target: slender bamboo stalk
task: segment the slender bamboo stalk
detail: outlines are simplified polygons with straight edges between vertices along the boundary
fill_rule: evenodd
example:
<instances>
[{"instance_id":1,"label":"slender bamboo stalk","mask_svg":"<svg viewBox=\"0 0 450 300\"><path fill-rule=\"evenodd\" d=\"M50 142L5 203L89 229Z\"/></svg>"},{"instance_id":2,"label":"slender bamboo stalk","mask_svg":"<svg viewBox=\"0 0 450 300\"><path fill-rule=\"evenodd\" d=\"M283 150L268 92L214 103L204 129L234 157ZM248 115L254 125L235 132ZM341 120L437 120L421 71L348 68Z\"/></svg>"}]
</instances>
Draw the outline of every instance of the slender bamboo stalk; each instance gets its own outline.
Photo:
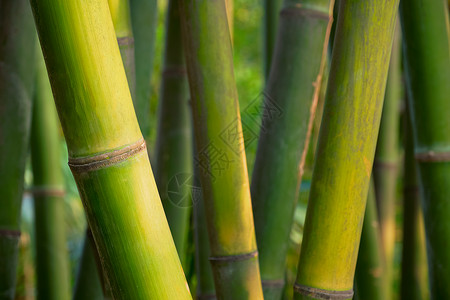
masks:
<instances>
[{"instance_id":1,"label":"slender bamboo stalk","mask_svg":"<svg viewBox=\"0 0 450 300\"><path fill-rule=\"evenodd\" d=\"M371 300L384 300L388 299L389 286L390 282L386 276L386 263L381 239L381 235L377 213L376 198L373 179L370 183L364 219L358 256L355 273L357 290L356 295L358 299Z\"/></svg>"},{"instance_id":2,"label":"slender bamboo stalk","mask_svg":"<svg viewBox=\"0 0 450 300\"><path fill-rule=\"evenodd\" d=\"M285 263L288 243L293 219L294 210L298 197L304 163L307 151L320 89L321 77L327 51L327 45L332 18L333 1L325 0L294 1L288 0L281 11L276 48L273 58L272 67L266 87L262 116L262 123L252 180L251 191L260 266L265 299L280 299L284 284Z\"/></svg>"},{"instance_id":3,"label":"slender bamboo stalk","mask_svg":"<svg viewBox=\"0 0 450 300\"><path fill-rule=\"evenodd\" d=\"M267 81L270 73L270 69L272 64L272 60L273 54L275 50L276 37L278 26L279 16L283 0L264 0L263 4L264 6L264 40L263 38L264 43L263 47L264 53L264 74Z\"/></svg>"},{"instance_id":4,"label":"slender bamboo stalk","mask_svg":"<svg viewBox=\"0 0 450 300\"><path fill-rule=\"evenodd\" d=\"M427 251L429 266L430 290L432 299L450 299L450 241L450 225L448 221L450 214L450 146L450 103L449 99L450 91L450 61L449 14L445 1L437 0L432 1L414 0L404 0L400 7L403 38L407 88L414 143L415 157L418 164L418 172L427 241Z\"/></svg>"},{"instance_id":5,"label":"slender bamboo stalk","mask_svg":"<svg viewBox=\"0 0 450 300\"><path fill-rule=\"evenodd\" d=\"M64 186L62 170L60 163L60 150L58 122L50 85L41 50L39 50L31 134L31 151L33 174L33 183L36 241L37 294L37 299L59 300L70 299L70 275L64 221Z\"/></svg>"},{"instance_id":6,"label":"slender bamboo stalk","mask_svg":"<svg viewBox=\"0 0 450 300\"><path fill-rule=\"evenodd\" d=\"M393 44L386 88L385 100L383 108L379 134L374 162L373 171L378 212L380 224L382 243L386 260L386 272L384 276L388 277L389 286L387 299L391 299L392 295L393 277L394 251L396 226L395 221L397 192L399 128L400 123L399 118L400 99L402 98L401 59L400 52L401 38L399 25L397 25Z\"/></svg>"},{"instance_id":7,"label":"slender bamboo stalk","mask_svg":"<svg viewBox=\"0 0 450 300\"><path fill-rule=\"evenodd\" d=\"M342 0L340 4L325 105L318 146L306 218L296 283L294 287L296 299L351 299L353 295L353 282L363 220L381 114L397 11L398 1L370 0L372 1Z\"/></svg>"},{"instance_id":8,"label":"slender bamboo stalk","mask_svg":"<svg viewBox=\"0 0 450 300\"><path fill-rule=\"evenodd\" d=\"M158 118L158 132L155 152L156 156L155 178L163 206L180 259L184 266L185 261L188 232L192 203L191 198L193 157L192 152L192 135L190 111L188 103L189 99L188 83L182 46L178 0L169 0L166 23L166 39L164 65L162 74L161 95Z\"/></svg>"},{"instance_id":9,"label":"slender bamboo stalk","mask_svg":"<svg viewBox=\"0 0 450 300\"><path fill-rule=\"evenodd\" d=\"M29 132L31 120L32 97L34 80L35 50L35 33L29 3L25 0L18 0L14 1L2 0L0 4L0 120L0 253L0 299L13 299L15 291L20 232L20 216L23 188L24 171L29 141Z\"/></svg>"},{"instance_id":10,"label":"slender bamboo stalk","mask_svg":"<svg viewBox=\"0 0 450 300\"><path fill-rule=\"evenodd\" d=\"M124 70L121 60L107 3L102 1L75 0L71 1L31 0L32 6L52 86L56 104L68 147L69 163L84 205L100 258L115 299L187 299L191 298L154 182L145 145L135 116Z\"/></svg>"},{"instance_id":11,"label":"slender bamboo stalk","mask_svg":"<svg viewBox=\"0 0 450 300\"><path fill-rule=\"evenodd\" d=\"M234 29L233 31L234 25L234 0L226 0L225 3L226 3L226 7L228 24L230 31L230 35L232 43L233 41L233 37Z\"/></svg>"},{"instance_id":12,"label":"slender bamboo stalk","mask_svg":"<svg viewBox=\"0 0 450 300\"><path fill-rule=\"evenodd\" d=\"M150 136L150 102L151 86L150 84L153 65L157 16L157 0L129 0L131 17L132 28L134 39L135 77L136 77L136 95L133 99L140 128L145 139Z\"/></svg>"},{"instance_id":13,"label":"slender bamboo stalk","mask_svg":"<svg viewBox=\"0 0 450 300\"><path fill-rule=\"evenodd\" d=\"M262 295L249 187L241 123L233 67L232 50L224 0L213 1L205 0L181 0L181 9L182 29L190 88L197 151L197 163L201 169L201 178L212 257L210 259L212 265L217 296L220 299L261 299Z\"/></svg>"},{"instance_id":14,"label":"slender bamboo stalk","mask_svg":"<svg viewBox=\"0 0 450 300\"><path fill-rule=\"evenodd\" d=\"M421 212L419 190L417 182L417 177L416 164L414 158L414 149L410 121L408 116L406 116L405 129L405 146L403 190L403 241L402 256L401 275L400 298L406 300L415 300L428 299L427 271L427 267L425 243L425 235L423 225L423 218Z\"/></svg>"}]
</instances>

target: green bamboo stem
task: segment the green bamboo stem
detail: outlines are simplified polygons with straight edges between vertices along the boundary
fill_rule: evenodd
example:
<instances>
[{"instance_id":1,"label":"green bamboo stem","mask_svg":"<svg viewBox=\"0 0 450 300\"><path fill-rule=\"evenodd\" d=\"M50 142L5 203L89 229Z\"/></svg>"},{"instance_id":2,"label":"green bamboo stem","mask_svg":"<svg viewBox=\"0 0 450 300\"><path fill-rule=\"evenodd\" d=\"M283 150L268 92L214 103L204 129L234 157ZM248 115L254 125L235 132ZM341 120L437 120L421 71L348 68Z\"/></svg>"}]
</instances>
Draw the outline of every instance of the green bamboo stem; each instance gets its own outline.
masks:
<instances>
[{"instance_id":1,"label":"green bamboo stem","mask_svg":"<svg viewBox=\"0 0 450 300\"><path fill-rule=\"evenodd\" d=\"M211 259L217 296L220 299L261 299L262 295L248 178L237 94L233 69L232 50L224 0L213 1L207 0L181 0L181 9L182 29L190 88L196 143L198 154L196 158L201 173L200 177L203 191L211 252Z\"/></svg>"},{"instance_id":2,"label":"green bamboo stem","mask_svg":"<svg viewBox=\"0 0 450 300\"><path fill-rule=\"evenodd\" d=\"M185 265L187 240L192 202L190 197L192 184L192 136L188 84L181 38L181 31L178 0L169 0L166 23L166 39L164 65L162 74L161 95L158 118L158 131L155 152L156 156L155 177L162 203L181 262Z\"/></svg>"},{"instance_id":3,"label":"green bamboo stem","mask_svg":"<svg viewBox=\"0 0 450 300\"><path fill-rule=\"evenodd\" d=\"M31 0L35 19L44 54L56 104L68 147L70 167L78 187L105 273L115 299L191 299L187 285L154 182L144 142L134 112L131 98L107 2L80 0L65 1L45 0Z\"/></svg>"},{"instance_id":4,"label":"green bamboo stem","mask_svg":"<svg viewBox=\"0 0 450 300\"><path fill-rule=\"evenodd\" d=\"M414 142L415 157L418 164L418 174L426 233L431 299L450 299L450 293L450 236L450 203L449 199L450 191L450 121L449 117L450 107L450 59L449 14L445 1L437 0L432 1L414 0L404 0L400 6L404 51L407 89Z\"/></svg>"},{"instance_id":5,"label":"green bamboo stem","mask_svg":"<svg viewBox=\"0 0 450 300\"><path fill-rule=\"evenodd\" d=\"M35 220L36 242L37 294L37 299L59 300L70 299L70 274L64 222L64 180L60 163L60 157L59 126L55 109L50 85L42 53L39 51L31 133L31 153L33 173L33 185Z\"/></svg>"},{"instance_id":6,"label":"green bamboo stem","mask_svg":"<svg viewBox=\"0 0 450 300\"><path fill-rule=\"evenodd\" d=\"M359 250L355 274L355 279L357 288L356 293L357 299L372 300L382 300L391 299L388 296L390 282L386 276L386 265L383 247L381 240L381 235L377 213L376 198L373 180L370 183L367 201L362 230Z\"/></svg>"},{"instance_id":7,"label":"green bamboo stem","mask_svg":"<svg viewBox=\"0 0 450 300\"><path fill-rule=\"evenodd\" d=\"M403 190L403 240L401 272L400 299L407 300L416 300L429 299L427 280L427 264L426 257L424 225L420 207L420 198L417 177L416 164L414 158L414 149L409 117L406 115L405 130L405 146Z\"/></svg>"},{"instance_id":8,"label":"green bamboo stem","mask_svg":"<svg viewBox=\"0 0 450 300\"><path fill-rule=\"evenodd\" d=\"M400 116L399 109L402 96L401 59L400 53L401 39L399 26L397 25L393 44L386 88L385 100L383 108L379 134L374 162L373 171L378 212L380 224L382 243L386 260L386 271L385 275L390 283L387 298L390 300L392 291L394 255L395 235L396 229L395 220L397 192L398 160L399 145L398 147L399 135Z\"/></svg>"},{"instance_id":9,"label":"green bamboo stem","mask_svg":"<svg viewBox=\"0 0 450 300\"><path fill-rule=\"evenodd\" d=\"M397 11L398 1L370 0L372 1L342 0L340 4L325 104L306 218L295 290L295 299L351 299L353 295L353 282L363 220L382 108Z\"/></svg>"},{"instance_id":10,"label":"green bamboo stem","mask_svg":"<svg viewBox=\"0 0 450 300\"><path fill-rule=\"evenodd\" d=\"M80 258L74 290L73 300L83 300L87 299L92 300L103 300L104 296L102 286L103 271L96 260L97 253L93 252L96 250L94 241L90 230L88 230L84 240L83 245L82 253Z\"/></svg>"},{"instance_id":11,"label":"green bamboo stem","mask_svg":"<svg viewBox=\"0 0 450 300\"><path fill-rule=\"evenodd\" d=\"M270 71L272 64L272 59L275 49L276 38L278 27L279 16L283 0L264 0L263 3L264 17L263 30L264 36L263 40L264 60L264 75L267 81L269 77Z\"/></svg>"},{"instance_id":12,"label":"green bamboo stem","mask_svg":"<svg viewBox=\"0 0 450 300\"><path fill-rule=\"evenodd\" d=\"M133 102L135 106L136 113L140 128L145 139L149 138L151 129L150 124L150 103L151 87L150 83L153 66L157 16L157 0L129 0L132 28L134 39L135 78L136 82L136 95Z\"/></svg>"},{"instance_id":13,"label":"green bamboo stem","mask_svg":"<svg viewBox=\"0 0 450 300\"><path fill-rule=\"evenodd\" d=\"M280 299L284 284L285 264L288 243L304 165L320 89L321 77L327 51L327 45L332 16L333 1L326 0L294 1L289 0L285 3L280 15L276 48L273 58L272 68L266 85L261 130L253 173L251 191L260 266L265 299Z\"/></svg>"},{"instance_id":14,"label":"green bamboo stem","mask_svg":"<svg viewBox=\"0 0 450 300\"><path fill-rule=\"evenodd\" d=\"M23 187L24 172L29 142L29 136L32 108L32 97L34 82L35 48L35 32L29 5L27 0L18 0L14 1L2 0L0 4L0 133L0 266L0 299L13 299L15 291L20 232L20 217Z\"/></svg>"}]
</instances>

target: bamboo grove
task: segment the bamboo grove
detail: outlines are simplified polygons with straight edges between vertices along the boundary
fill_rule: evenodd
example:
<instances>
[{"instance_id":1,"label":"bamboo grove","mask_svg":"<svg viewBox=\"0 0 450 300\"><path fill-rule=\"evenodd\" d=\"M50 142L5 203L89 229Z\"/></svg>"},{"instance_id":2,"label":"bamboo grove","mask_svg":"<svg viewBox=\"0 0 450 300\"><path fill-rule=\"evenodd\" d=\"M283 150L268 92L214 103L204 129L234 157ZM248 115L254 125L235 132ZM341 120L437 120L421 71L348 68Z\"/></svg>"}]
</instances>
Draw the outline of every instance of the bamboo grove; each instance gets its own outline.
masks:
<instances>
[{"instance_id":1,"label":"bamboo grove","mask_svg":"<svg viewBox=\"0 0 450 300\"><path fill-rule=\"evenodd\" d=\"M152 299L287 300L291 299L426 300L450 299L450 2L443 0L96 0L0 0L0 300L27 299L49 300Z\"/></svg>"}]
</instances>

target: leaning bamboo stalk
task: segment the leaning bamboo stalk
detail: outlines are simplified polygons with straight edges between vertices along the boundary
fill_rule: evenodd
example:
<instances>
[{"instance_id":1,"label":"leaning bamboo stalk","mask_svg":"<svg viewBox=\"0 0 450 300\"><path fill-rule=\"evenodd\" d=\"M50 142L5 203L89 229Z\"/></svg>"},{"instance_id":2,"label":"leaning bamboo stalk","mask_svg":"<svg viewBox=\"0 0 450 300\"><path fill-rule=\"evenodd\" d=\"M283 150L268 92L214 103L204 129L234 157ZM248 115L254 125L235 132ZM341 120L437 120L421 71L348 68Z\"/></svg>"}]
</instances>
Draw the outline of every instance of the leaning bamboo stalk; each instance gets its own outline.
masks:
<instances>
[{"instance_id":1,"label":"leaning bamboo stalk","mask_svg":"<svg viewBox=\"0 0 450 300\"><path fill-rule=\"evenodd\" d=\"M280 299L284 284L286 254L293 220L294 208L297 202L304 164L318 99L323 68L327 51L327 45L332 18L333 1L322 0L294 1L285 1L285 3L280 15L277 42L269 78L264 92L265 96L263 105L261 128L251 186L252 204L255 220L255 227L265 299Z\"/></svg>"},{"instance_id":2,"label":"leaning bamboo stalk","mask_svg":"<svg viewBox=\"0 0 450 300\"><path fill-rule=\"evenodd\" d=\"M60 153L59 126L50 85L41 50L39 50L31 132L31 153L33 173L33 187L35 218L36 244L37 292L37 299L70 299L70 275L64 221L64 186L62 170L60 163Z\"/></svg>"},{"instance_id":3,"label":"leaning bamboo stalk","mask_svg":"<svg viewBox=\"0 0 450 300\"><path fill-rule=\"evenodd\" d=\"M222 299L261 299L262 295L249 187L244 146L234 74L231 43L224 0L213 1L205 0L182 0L180 8L182 23L182 30L191 95L195 137L198 154L196 158L201 173L200 177L203 191L211 252L210 260L213 269L217 298Z\"/></svg>"},{"instance_id":4,"label":"leaning bamboo stalk","mask_svg":"<svg viewBox=\"0 0 450 300\"><path fill-rule=\"evenodd\" d=\"M308 205L296 283L294 287L296 299L351 299L353 295L353 281L366 202L380 121L396 17L398 1L370 0L372 1L342 0L340 3L327 92Z\"/></svg>"},{"instance_id":5,"label":"leaning bamboo stalk","mask_svg":"<svg viewBox=\"0 0 450 300\"><path fill-rule=\"evenodd\" d=\"M13 299L15 292L20 233L20 216L23 188L24 172L29 142L29 133L32 109L32 96L34 83L35 49L36 35L34 29L31 12L28 1L24 0L1 0L0 5L0 136L0 269L0 299Z\"/></svg>"},{"instance_id":6,"label":"leaning bamboo stalk","mask_svg":"<svg viewBox=\"0 0 450 300\"><path fill-rule=\"evenodd\" d=\"M145 144L137 122L109 11L107 2L80 0L72 1L34 0L31 1L58 112L68 147L69 163L77 185L106 275L115 299L187 299L191 298L163 210L152 175Z\"/></svg>"},{"instance_id":7,"label":"leaning bamboo stalk","mask_svg":"<svg viewBox=\"0 0 450 300\"><path fill-rule=\"evenodd\" d=\"M268 77L269 79L270 70L272 63L272 59L275 49L276 37L278 28L279 16L283 0L264 0L263 7L264 11L263 30L263 42L264 64L264 75L267 81Z\"/></svg>"},{"instance_id":8,"label":"leaning bamboo stalk","mask_svg":"<svg viewBox=\"0 0 450 300\"><path fill-rule=\"evenodd\" d=\"M415 158L418 164L418 172L427 241L427 252L429 265L430 289L432 299L450 299L450 241L450 228L448 220L450 216L450 115L450 58L449 13L444 1L438 0L431 1L413 0L406 0L401 3L400 10L402 27L407 89L414 143Z\"/></svg>"},{"instance_id":9,"label":"leaning bamboo stalk","mask_svg":"<svg viewBox=\"0 0 450 300\"><path fill-rule=\"evenodd\" d=\"M406 113L405 120L405 134L404 143L405 147L403 179L403 236L402 255L401 272L400 299L407 300L415 300L428 299L427 271L427 267L425 243L425 235L423 225L423 218L421 213L419 189L417 182L417 178L416 163L414 159L414 153L411 126L409 118Z\"/></svg>"},{"instance_id":10,"label":"leaning bamboo stalk","mask_svg":"<svg viewBox=\"0 0 450 300\"><path fill-rule=\"evenodd\" d=\"M386 262L381 237L381 233L377 213L376 199L374 185L371 180L369 189L362 230L360 244L355 272L356 292L356 298L363 300L383 300L390 299L388 296L390 282L386 276Z\"/></svg>"},{"instance_id":11,"label":"leaning bamboo stalk","mask_svg":"<svg viewBox=\"0 0 450 300\"><path fill-rule=\"evenodd\" d=\"M166 39L164 65L162 74L161 95L158 117L158 131L155 152L155 178L161 198L164 209L179 256L183 266L185 262L187 240L192 202L190 197L192 185L192 135L188 84L182 45L180 20L178 0L169 0L166 22Z\"/></svg>"}]
</instances>

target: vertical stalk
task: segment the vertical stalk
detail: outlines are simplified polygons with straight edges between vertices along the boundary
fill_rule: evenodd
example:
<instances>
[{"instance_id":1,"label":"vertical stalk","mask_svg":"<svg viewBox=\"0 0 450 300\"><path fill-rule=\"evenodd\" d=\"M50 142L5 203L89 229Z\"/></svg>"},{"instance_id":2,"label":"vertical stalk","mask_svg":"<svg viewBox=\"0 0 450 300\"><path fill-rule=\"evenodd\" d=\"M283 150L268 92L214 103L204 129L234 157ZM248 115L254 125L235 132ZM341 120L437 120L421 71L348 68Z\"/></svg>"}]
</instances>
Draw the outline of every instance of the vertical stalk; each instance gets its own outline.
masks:
<instances>
[{"instance_id":1,"label":"vertical stalk","mask_svg":"<svg viewBox=\"0 0 450 300\"><path fill-rule=\"evenodd\" d=\"M371 173L380 121L397 11L398 1L369 0L371 1L341 0L340 4L325 105L310 193L296 283L294 287L296 299L351 299L353 295L353 281Z\"/></svg>"},{"instance_id":2,"label":"vertical stalk","mask_svg":"<svg viewBox=\"0 0 450 300\"><path fill-rule=\"evenodd\" d=\"M304 165L320 89L321 77L327 51L327 45L332 18L333 1L325 0L294 1L288 0L281 11L276 48L273 58L272 68L266 85L261 128L252 180L251 191L260 266L265 299L280 299L284 284L285 264L288 243Z\"/></svg>"},{"instance_id":3,"label":"vertical stalk","mask_svg":"<svg viewBox=\"0 0 450 300\"><path fill-rule=\"evenodd\" d=\"M383 108L379 134L374 162L373 171L378 212L380 224L382 243L386 260L386 276L388 277L389 287L387 298L391 298L393 279L393 274L395 235L396 229L395 222L397 191L398 162L399 118L400 114L399 111L402 87L401 80L401 57L400 53L401 39L399 26L397 24L393 44L386 88L385 99Z\"/></svg>"},{"instance_id":4,"label":"vertical stalk","mask_svg":"<svg viewBox=\"0 0 450 300\"><path fill-rule=\"evenodd\" d=\"M383 300L390 299L388 296L388 290L390 282L386 276L386 263L381 238L380 230L377 213L376 198L373 180L370 183L367 201L362 230L359 250L355 273L357 290L356 295L358 299L371 300Z\"/></svg>"},{"instance_id":5,"label":"vertical stalk","mask_svg":"<svg viewBox=\"0 0 450 300\"><path fill-rule=\"evenodd\" d=\"M450 121L449 117L450 107L450 60L449 13L445 1L437 0L432 1L414 0L404 0L400 6L404 51L407 89L414 143L415 157L418 164L418 173L426 233L431 299L450 299L450 241L450 225L448 221L450 214Z\"/></svg>"},{"instance_id":6,"label":"vertical stalk","mask_svg":"<svg viewBox=\"0 0 450 300\"><path fill-rule=\"evenodd\" d=\"M64 182L60 160L59 126L55 109L50 85L41 50L39 51L31 133L31 153L33 173L33 185L35 220L36 241L37 299L53 299L58 300L70 299L70 275L64 221Z\"/></svg>"},{"instance_id":7,"label":"vertical stalk","mask_svg":"<svg viewBox=\"0 0 450 300\"><path fill-rule=\"evenodd\" d=\"M35 48L35 34L29 2L25 0L0 0L0 7L0 154L0 287L0 299L13 299L15 291L20 232L20 217L23 187L24 172L29 142L29 132L31 120L32 97L34 81Z\"/></svg>"},{"instance_id":8,"label":"vertical stalk","mask_svg":"<svg viewBox=\"0 0 450 300\"><path fill-rule=\"evenodd\" d=\"M191 208L192 169L193 165L192 158L192 134L189 104L189 97L187 77L181 38L181 30L178 0L169 0L166 22L166 39L164 63L161 88L161 100L159 105L158 124L158 132L156 144L156 158L155 177L162 203L180 259L184 266L185 260Z\"/></svg>"},{"instance_id":9,"label":"vertical stalk","mask_svg":"<svg viewBox=\"0 0 450 300\"><path fill-rule=\"evenodd\" d=\"M405 145L403 191L403 240L401 272L400 298L404 300L415 300L428 299L427 271L427 267L424 230L423 225L423 219L420 207L420 198L417 178L416 163L414 159L414 148L410 120L406 115L405 130Z\"/></svg>"},{"instance_id":10,"label":"vertical stalk","mask_svg":"<svg viewBox=\"0 0 450 300\"><path fill-rule=\"evenodd\" d=\"M79 190L100 258L115 299L191 299L185 278L176 251L152 175L145 144L136 119L107 3L102 1L74 0L69 1L41 0L31 0L32 5L57 108L68 147L70 166Z\"/></svg>"},{"instance_id":11,"label":"vertical stalk","mask_svg":"<svg viewBox=\"0 0 450 300\"><path fill-rule=\"evenodd\" d=\"M237 94L233 69L232 50L224 0L181 0L181 9L182 29L190 88L196 143L198 154L196 158L201 174L200 178L203 191L211 252L210 260L212 265L217 296L220 299L262 299L262 294L254 229L248 178Z\"/></svg>"},{"instance_id":12,"label":"vertical stalk","mask_svg":"<svg viewBox=\"0 0 450 300\"><path fill-rule=\"evenodd\" d=\"M150 101L151 87L150 83L153 66L157 16L157 0L129 0L132 28L134 39L135 76L136 82L136 94L133 101L140 128L145 139L150 136Z\"/></svg>"},{"instance_id":13,"label":"vertical stalk","mask_svg":"<svg viewBox=\"0 0 450 300\"><path fill-rule=\"evenodd\" d=\"M263 40L264 64L264 75L267 81L269 76L272 63L272 59L275 48L276 36L278 27L278 23L280 11L282 4L283 0L264 0L263 5L264 16L263 31L264 36Z\"/></svg>"}]
</instances>

